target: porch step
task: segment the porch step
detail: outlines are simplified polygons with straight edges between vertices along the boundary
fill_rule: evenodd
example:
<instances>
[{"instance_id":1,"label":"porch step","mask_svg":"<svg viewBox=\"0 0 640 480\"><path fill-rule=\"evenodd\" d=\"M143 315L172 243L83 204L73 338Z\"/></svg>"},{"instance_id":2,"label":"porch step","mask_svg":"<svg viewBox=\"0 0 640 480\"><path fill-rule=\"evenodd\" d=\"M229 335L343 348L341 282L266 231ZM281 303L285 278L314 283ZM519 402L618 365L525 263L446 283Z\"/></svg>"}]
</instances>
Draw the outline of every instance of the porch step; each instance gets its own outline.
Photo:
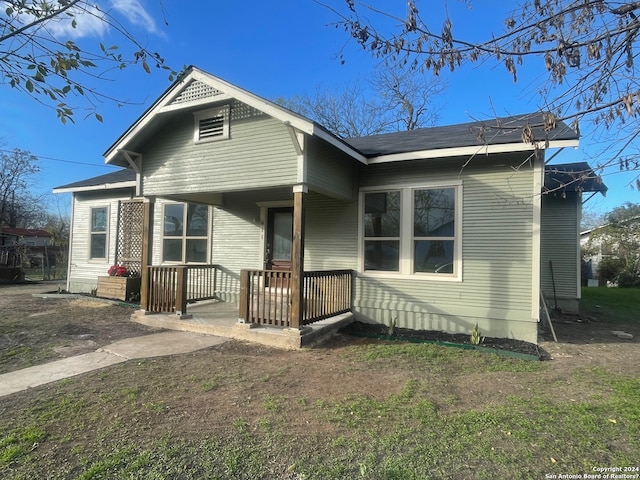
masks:
<instances>
[{"instance_id":1,"label":"porch step","mask_svg":"<svg viewBox=\"0 0 640 480\"><path fill-rule=\"evenodd\" d=\"M172 330L185 331L211 335L215 335L285 349L298 349L322 342L328 339L340 328L356 320L351 312L334 316L297 329L274 327L252 324L238 323L236 312L235 318L231 315L222 319L219 314L209 315L205 312L196 312L192 310L193 316L187 319L180 319L176 314L147 314L143 311L139 310L132 314L131 320L144 325Z\"/></svg>"}]
</instances>

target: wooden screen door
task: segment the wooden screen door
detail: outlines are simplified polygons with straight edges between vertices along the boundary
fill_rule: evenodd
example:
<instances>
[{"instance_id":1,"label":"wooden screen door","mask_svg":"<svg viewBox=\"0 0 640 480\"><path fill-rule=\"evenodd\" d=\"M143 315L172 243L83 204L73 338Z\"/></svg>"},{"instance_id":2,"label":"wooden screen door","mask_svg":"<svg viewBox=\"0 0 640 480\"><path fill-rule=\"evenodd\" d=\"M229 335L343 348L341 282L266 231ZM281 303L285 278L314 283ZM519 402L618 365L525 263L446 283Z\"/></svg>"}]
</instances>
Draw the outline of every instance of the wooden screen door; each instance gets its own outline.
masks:
<instances>
[{"instance_id":1,"label":"wooden screen door","mask_svg":"<svg viewBox=\"0 0 640 480\"><path fill-rule=\"evenodd\" d=\"M266 269L270 270L291 271L292 261L291 257L292 249L293 225L293 207L285 208L273 208L268 210L267 236L266 251Z\"/></svg>"}]
</instances>

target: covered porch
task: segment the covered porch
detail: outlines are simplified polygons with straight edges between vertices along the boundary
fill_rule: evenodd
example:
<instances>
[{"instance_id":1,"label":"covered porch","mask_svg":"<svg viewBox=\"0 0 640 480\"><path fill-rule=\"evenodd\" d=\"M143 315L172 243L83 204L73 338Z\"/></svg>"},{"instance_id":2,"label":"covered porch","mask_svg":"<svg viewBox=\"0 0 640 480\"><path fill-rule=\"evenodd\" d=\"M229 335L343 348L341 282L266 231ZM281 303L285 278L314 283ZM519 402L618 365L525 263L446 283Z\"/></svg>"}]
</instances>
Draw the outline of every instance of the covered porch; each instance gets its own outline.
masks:
<instances>
[{"instance_id":1,"label":"covered porch","mask_svg":"<svg viewBox=\"0 0 640 480\"><path fill-rule=\"evenodd\" d=\"M309 191L307 184L296 184L291 186L229 191L217 190L195 193L167 192L160 196L144 197L140 303L142 309L134 315L134 320L168 328L203 330L205 323L207 332L241 338L254 338L266 331L293 338L286 346L301 346L312 342L316 331L330 329L334 323L352 319L354 254L334 253L352 242L343 242L341 225L334 218L345 213L350 218L356 209L352 189L347 193ZM173 246L183 259L179 264L171 255ZM305 262L306 225L311 229ZM200 233L189 236L193 230Z\"/></svg>"},{"instance_id":2,"label":"covered porch","mask_svg":"<svg viewBox=\"0 0 640 480\"><path fill-rule=\"evenodd\" d=\"M293 273L288 271L246 270L240 272L240 293L238 303L221 301L218 297L218 281L223 281L227 273L217 265L174 265L170 266L148 266L144 275L141 302L142 309L132 314L132 320L149 326L223 336L284 348L297 348L317 342L334 333L337 329L353 320L351 309L352 287L352 270L345 270L303 272L300 305L298 309L294 308Z\"/></svg>"}]
</instances>

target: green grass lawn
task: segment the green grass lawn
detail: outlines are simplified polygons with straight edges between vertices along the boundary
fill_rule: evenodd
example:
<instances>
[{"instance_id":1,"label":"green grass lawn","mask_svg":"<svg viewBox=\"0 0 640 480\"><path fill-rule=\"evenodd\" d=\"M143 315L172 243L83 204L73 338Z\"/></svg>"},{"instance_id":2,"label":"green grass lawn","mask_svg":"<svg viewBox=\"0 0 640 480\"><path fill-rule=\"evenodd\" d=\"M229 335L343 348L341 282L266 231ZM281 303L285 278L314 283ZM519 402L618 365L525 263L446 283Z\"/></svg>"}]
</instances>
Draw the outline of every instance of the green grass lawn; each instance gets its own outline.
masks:
<instances>
[{"instance_id":1,"label":"green grass lawn","mask_svg":"<svg viewBox=\"0 0 640 480\"><path fill-rule=\"evenodd\" d=\"M594 468L640 466L640 373L620 374L615 356L619 348L615 344L597 345L598 351L614 354L609 363L587 364L587 359L561 357L557 361L533 362L426 344L359 342L328 348L287 352L230 342L218 348L192 354L130 362L0 399L0 478L11 479L439 479L542 479L557 475L594 474ZM604 311L621 322L634 319L634 290L586 289L584 302L602 317ZM371 380L348 393L326 395L324 390L347 392L326 381L328 371L346 385Z\"/></svg>"},{"instance_id":2,"label":"green grass lawn","mask_svg":"<svg viewBox=\"0 0 640 480\"><path fill-rule=\"evenodd\" d=\"M640 323L640 288L609 288L605 287L589 288L582 288L581 310L588 315L606 319L609 323Z\"/></svg>"}]
</instances>

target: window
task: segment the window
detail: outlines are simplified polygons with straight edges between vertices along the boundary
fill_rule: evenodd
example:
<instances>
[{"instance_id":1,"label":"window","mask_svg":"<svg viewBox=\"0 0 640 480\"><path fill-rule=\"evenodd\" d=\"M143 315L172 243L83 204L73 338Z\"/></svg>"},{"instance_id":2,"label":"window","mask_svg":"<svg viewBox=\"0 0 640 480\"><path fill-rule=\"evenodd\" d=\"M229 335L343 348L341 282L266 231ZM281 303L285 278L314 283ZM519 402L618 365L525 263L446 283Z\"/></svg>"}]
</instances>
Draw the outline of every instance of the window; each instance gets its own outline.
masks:
<instances>
[{"instance_id":1,"label":"window","mask_svg":"<svg viewBox=\"0 0 640 480\"><path fill-rule=\"evenodd\" d=\"M209 209L207 205L178 203L164 205L163 238L163 262L194 263L207 263L207 252L209 225Z\"/></svg>"},{"instance_id":2,"label":"window","mask_svg":"<svg viewBox=\"0 0 640 480\"><path fill-rule=\"evenodd\" d=\"M362 196L364 202L362 225L364 260L364 270L368 272L391 272L408 275L436 276L440 278L459 278L461 270L460 263L460 223L461 187L457 186L401 188L393 190L364 192Z\"/></svg>"},{"instance_id":3,"label":"window","mask_svg":"<svg viewBox=\"0 0 640 480\"><path fill-rule=\"evenodd\" d=\"M206 142L220 140L229 138L229 118L230 106L224 106L213 109L194 113L195 124L194 139L197 142Z\"/></svg>"},{"instance_id":4,"label":"window","mask_svg":"<svg viewBox=\"0 0 640 480\"><path fill-rule=\"evenodd\" d=\"M108 207L97 207L91 209L90 245L90 259L106 259L107 255L107 239L108 217Z\"/></svg>"},{"instance_id":5,"label":"window","mask_svg":"<svg viewBox=\"0 0 640 480\"><path fill-rule=\"evenodd\" d=\"M364 237L365 259L365 270L399 271L400 247L400 191L392 192L365 193Z\"/></svg>"},{"instance_id":6,"label":"window","mask_svg":"<svg viewBox=\"0 0 640 480\"><path fill-rule=\"evenodd\" d=\"M455 235L455 188L446 188L444 189L422 189L413 191L413 241L414 245L413 266L413 272L444 273L453 274Z\"/></svg>"}]
</instances>

